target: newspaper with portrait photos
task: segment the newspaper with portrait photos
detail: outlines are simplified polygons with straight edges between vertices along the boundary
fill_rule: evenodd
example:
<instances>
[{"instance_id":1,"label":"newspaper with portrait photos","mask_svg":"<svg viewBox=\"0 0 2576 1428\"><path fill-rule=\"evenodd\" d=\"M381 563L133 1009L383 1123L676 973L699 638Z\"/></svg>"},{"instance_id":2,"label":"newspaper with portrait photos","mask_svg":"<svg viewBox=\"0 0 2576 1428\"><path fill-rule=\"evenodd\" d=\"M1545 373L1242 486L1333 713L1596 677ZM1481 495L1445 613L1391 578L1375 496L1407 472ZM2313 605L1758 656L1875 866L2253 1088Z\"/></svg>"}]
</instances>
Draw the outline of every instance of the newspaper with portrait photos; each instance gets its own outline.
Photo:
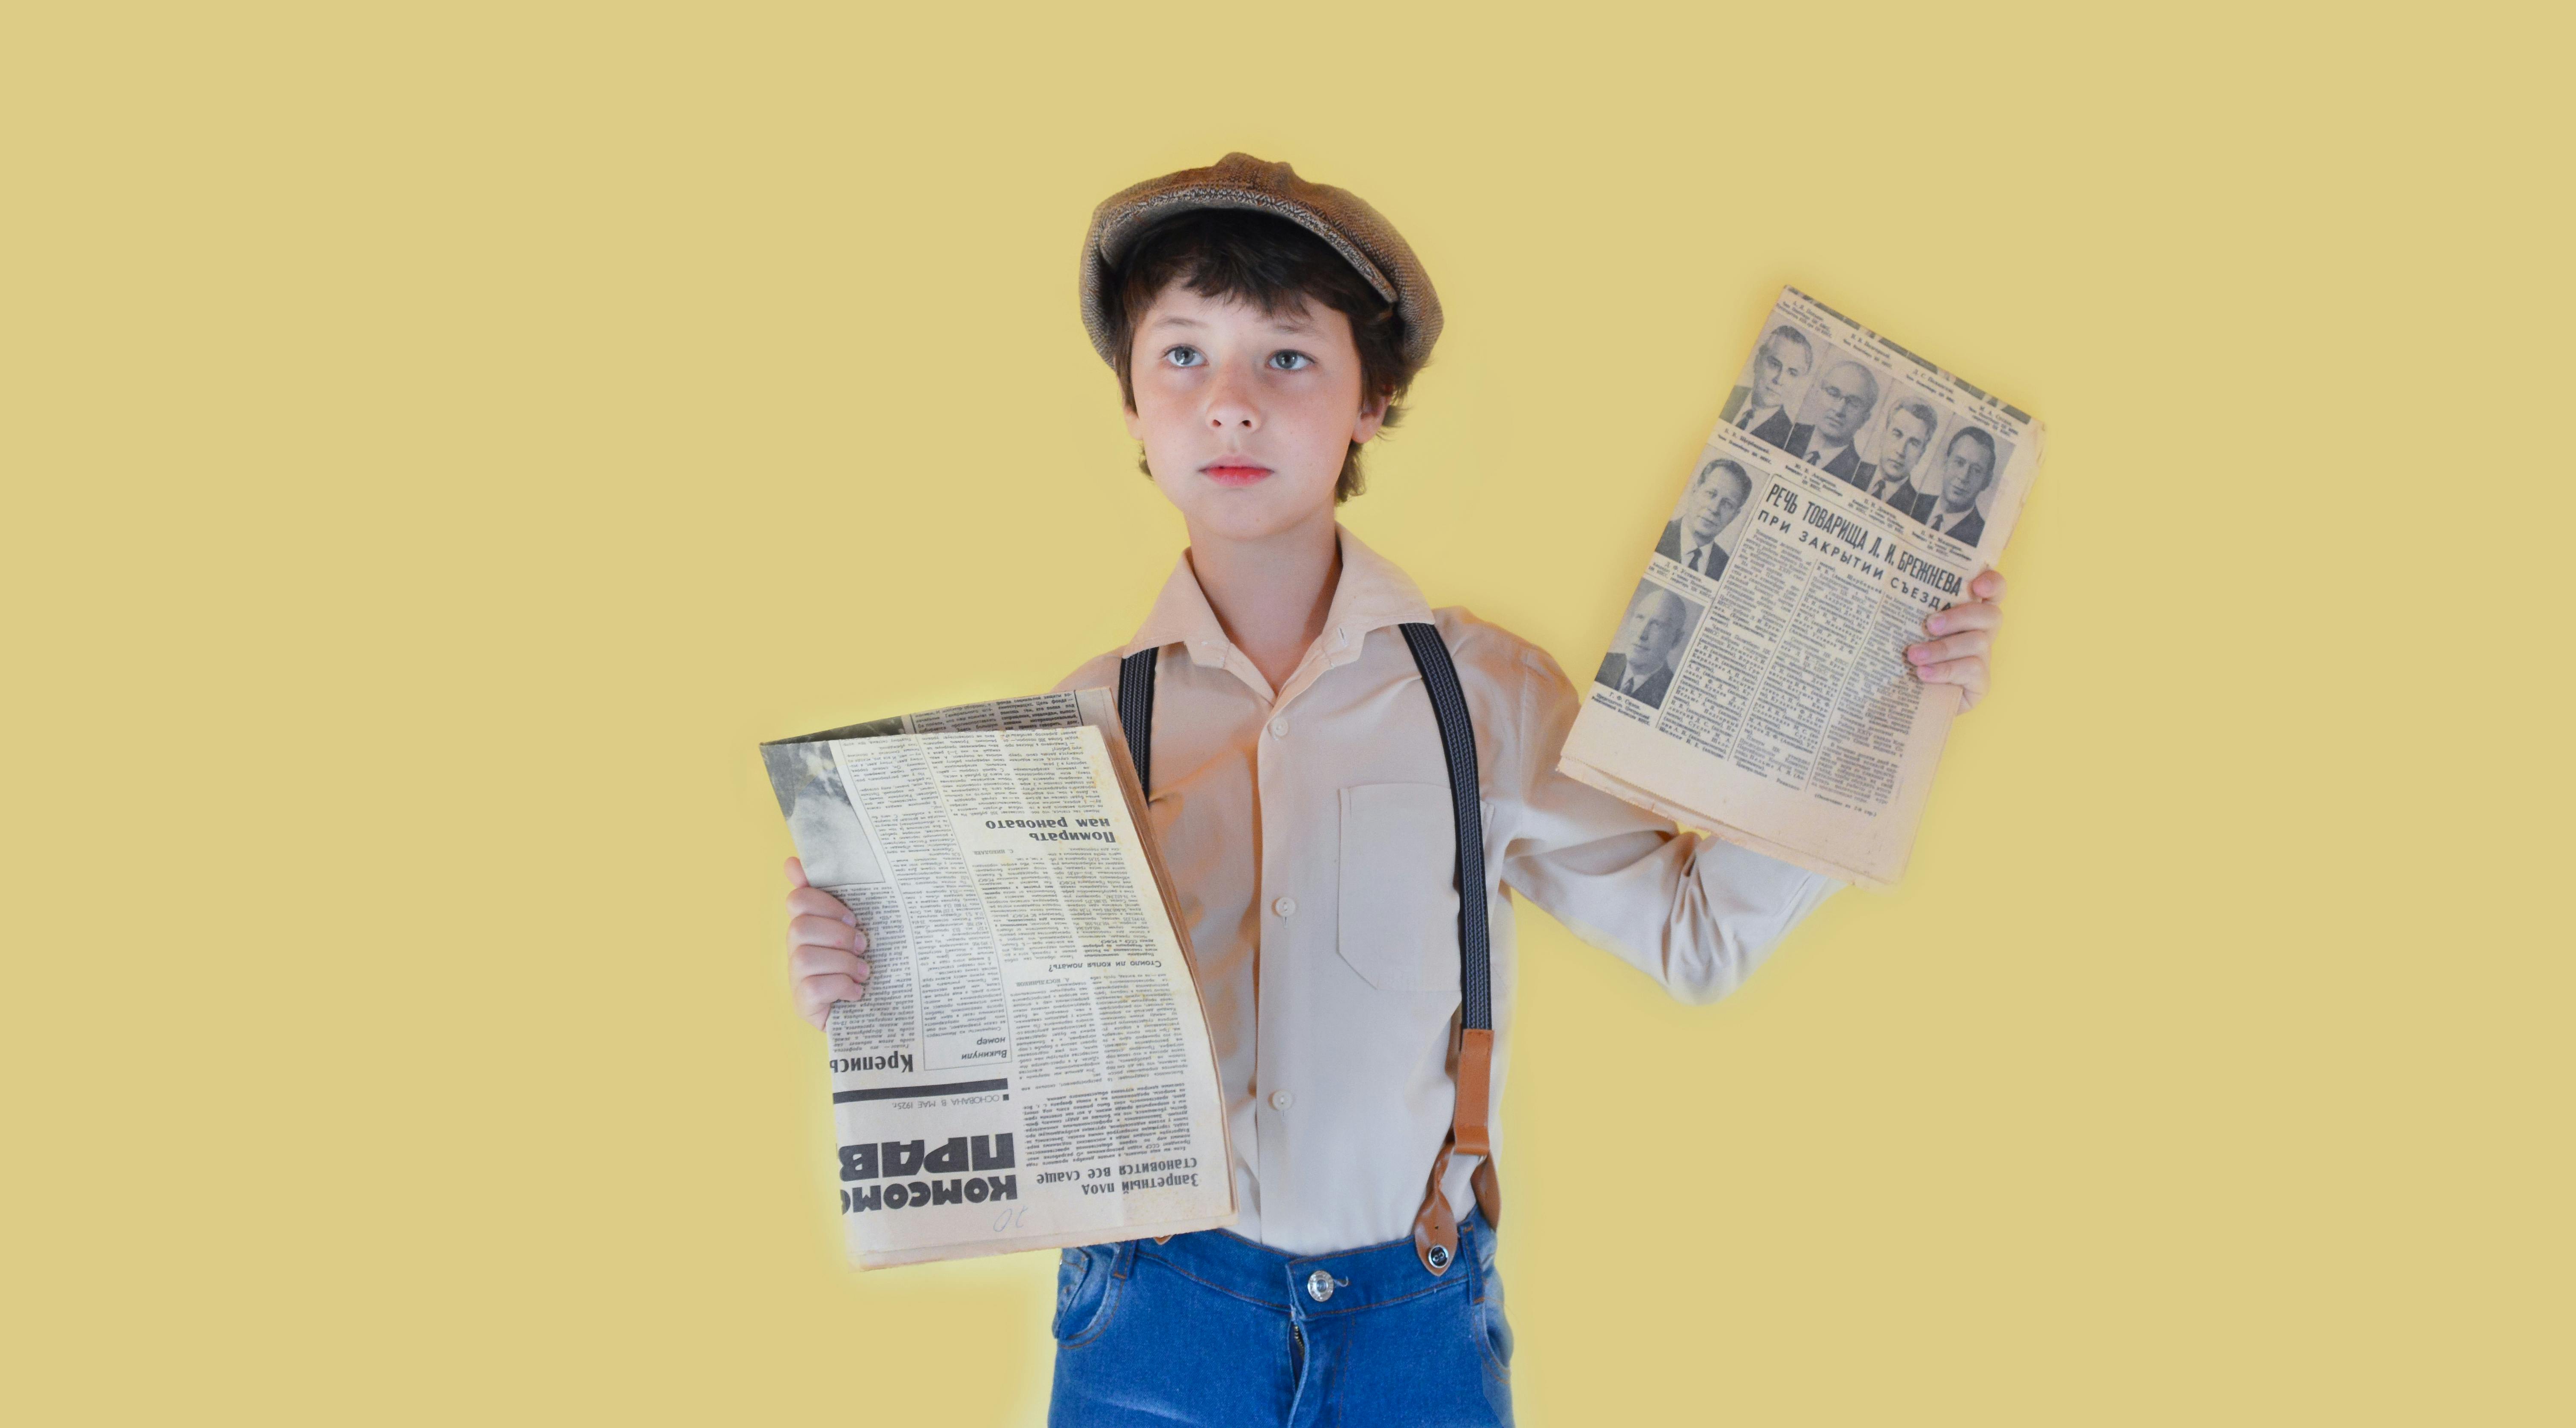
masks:
<instances>
[{"instance_id":1,"label":"newspaper with portrait photos","mask_svg":"<svg viewBox=\"0 0 2576 1428\"><path fill-rule=\"evenodd\" d=\"M1563 749L1567 774L1675 819L1815 871L1884 891L1901 877L1960 691L1915 679L1903 654L1931 612L1972 599L1966 584L1998 558L2040 465L2045 431L2034 418L1791 288L1774 306L1660 537Z\"/></svg>"},{"instance_id":2,"label":"newspaper with portrait photos","mask_svg":"<svg viewBox=\"0 0 2576 1428\"><path fill-rule=\"evenodd\" d=\"M808 879L850 908L867 935L870 975L860 1001L835 1003L825 1031L838 1143L834 1167L850 1259L862 1268L1173 1234L1226 1225L1236 1216L1227 1123L1179 906L1107 690L1086 690L906 715L761 745L765 765Z\"/></svg>"}]
</instances>

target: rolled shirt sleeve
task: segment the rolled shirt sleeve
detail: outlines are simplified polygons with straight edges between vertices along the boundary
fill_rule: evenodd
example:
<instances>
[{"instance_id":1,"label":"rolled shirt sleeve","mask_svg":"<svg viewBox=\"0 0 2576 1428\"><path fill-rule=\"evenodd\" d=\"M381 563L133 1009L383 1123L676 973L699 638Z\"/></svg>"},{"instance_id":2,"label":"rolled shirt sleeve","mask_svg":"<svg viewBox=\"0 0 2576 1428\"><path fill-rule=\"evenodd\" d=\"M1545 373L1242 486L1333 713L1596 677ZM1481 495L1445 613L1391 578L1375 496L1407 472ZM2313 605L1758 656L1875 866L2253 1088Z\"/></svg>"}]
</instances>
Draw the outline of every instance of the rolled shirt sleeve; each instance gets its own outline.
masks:
<instances>
[{"instance_id":1,"label":"rolled shirt sleeve","mask_svg":"<svg viewBox=\"0 0 2576 1428\"><path fill-rule=\"evenodd\" d=\"M1707 1003L1738 988L1798 922L1844 884L1721 839L1679 831L1672 822L1567 776L1555 765L1582 698L1552 659L1532 646L1524 667L1520 729L1525 736L1520 794L1501 857L1501 878L1580 937L1632 964L1685 1003Z\"/></svg>"}]
</instances>

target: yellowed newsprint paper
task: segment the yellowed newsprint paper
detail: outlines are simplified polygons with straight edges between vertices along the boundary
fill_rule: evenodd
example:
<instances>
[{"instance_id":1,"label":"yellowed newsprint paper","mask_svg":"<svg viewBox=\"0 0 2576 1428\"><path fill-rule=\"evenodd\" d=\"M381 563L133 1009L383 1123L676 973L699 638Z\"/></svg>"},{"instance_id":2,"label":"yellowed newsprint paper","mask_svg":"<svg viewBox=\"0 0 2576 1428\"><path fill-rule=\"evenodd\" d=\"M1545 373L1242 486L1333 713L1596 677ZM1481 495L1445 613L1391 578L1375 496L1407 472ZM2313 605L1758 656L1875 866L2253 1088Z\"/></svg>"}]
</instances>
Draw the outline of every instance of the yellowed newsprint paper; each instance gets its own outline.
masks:
<instances>
[{"instance_id":1,"label":"yellowed newsprint paper","mask_svg":"<svg viewBox=\"0 0 2576 1428\"><path fill-rule=\"evenodd\" d=\"M1783 289L1660 535L1566 744L1561 765L1567 774L1690 825L1821 873L1885 891L1901 878L1959 695L1955 686L1921 684L1903 659L1928 613L1971 599L1965 585L2002 552L2041 462L2045 430L2035 419L1793 289Z\"/></svg>"},{"instance_id":2,"label":"yellowed newsprint paper","mask_svg":"<svg viewBox=\"0 0 2576 1428\"><path fill-rule=\"evenodd\" d=\"M871 977L862 1000L835 1004L825 1035L838 1139L835 1167L850 1259L862 1268L1173 1234L1227 1225L1236 1218L1226 1118L1184 932L1107 690L1090 690L908 715L762 745L763 758L809 879L851 907L868 936Z\"/></svg>"}]
</instances>

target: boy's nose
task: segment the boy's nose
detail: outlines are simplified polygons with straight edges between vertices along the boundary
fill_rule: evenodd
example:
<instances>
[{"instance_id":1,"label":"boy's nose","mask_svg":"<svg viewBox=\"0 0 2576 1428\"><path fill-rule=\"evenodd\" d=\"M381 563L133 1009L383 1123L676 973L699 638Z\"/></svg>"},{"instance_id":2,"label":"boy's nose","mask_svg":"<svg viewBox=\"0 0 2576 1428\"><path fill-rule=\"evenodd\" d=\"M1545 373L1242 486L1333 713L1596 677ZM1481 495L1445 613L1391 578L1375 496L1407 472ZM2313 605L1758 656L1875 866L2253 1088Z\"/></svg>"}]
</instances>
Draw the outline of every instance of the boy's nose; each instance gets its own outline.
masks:
<instances>
[{"instance_id":1,"label":"boy's nose","mask_svg":"<svg viewBox=\"0 0 2576 1428\"><path fill-rule=\"evenodd\" d=\"M1238 381L1221 378L1209 395L1207 411L1209 423L1213 429L1243 431L1258 429L1260 415Z\"/></svg>"}]
</instances>

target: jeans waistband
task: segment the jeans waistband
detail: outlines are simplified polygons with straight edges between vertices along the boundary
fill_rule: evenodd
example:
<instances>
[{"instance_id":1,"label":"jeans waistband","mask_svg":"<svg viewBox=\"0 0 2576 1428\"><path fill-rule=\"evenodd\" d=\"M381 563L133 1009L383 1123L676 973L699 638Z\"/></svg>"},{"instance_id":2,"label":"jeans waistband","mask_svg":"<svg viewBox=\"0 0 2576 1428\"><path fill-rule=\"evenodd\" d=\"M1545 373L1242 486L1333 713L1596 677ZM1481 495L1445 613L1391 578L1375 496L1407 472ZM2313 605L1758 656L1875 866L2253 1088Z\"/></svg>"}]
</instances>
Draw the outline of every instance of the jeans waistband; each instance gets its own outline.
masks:
<instances>
[{"instance_id":1,"label":"jeans waistband","mask_svg":"<svg viewBox=\"0 0 2576 1428\"><path fill-rule=\"evenodd\" d=\"M1179 1235L1162 1244L1149 1239L1124 1243L1113 1273L1124 1279L1138 1261L1151 1261L1216 1290L1300 1318L1321 1318L1384 1306L1464 1282L1472 1299L1482 1299L1480 1267L1492 1232L1476 1210L1459 1223L1460 1254L1448 1273L1435 1275L1423 1265L1410 1237L1337 1253L1299 1256L1270 1248L1221 1229Z\"/></svg>"}]
</instances>

